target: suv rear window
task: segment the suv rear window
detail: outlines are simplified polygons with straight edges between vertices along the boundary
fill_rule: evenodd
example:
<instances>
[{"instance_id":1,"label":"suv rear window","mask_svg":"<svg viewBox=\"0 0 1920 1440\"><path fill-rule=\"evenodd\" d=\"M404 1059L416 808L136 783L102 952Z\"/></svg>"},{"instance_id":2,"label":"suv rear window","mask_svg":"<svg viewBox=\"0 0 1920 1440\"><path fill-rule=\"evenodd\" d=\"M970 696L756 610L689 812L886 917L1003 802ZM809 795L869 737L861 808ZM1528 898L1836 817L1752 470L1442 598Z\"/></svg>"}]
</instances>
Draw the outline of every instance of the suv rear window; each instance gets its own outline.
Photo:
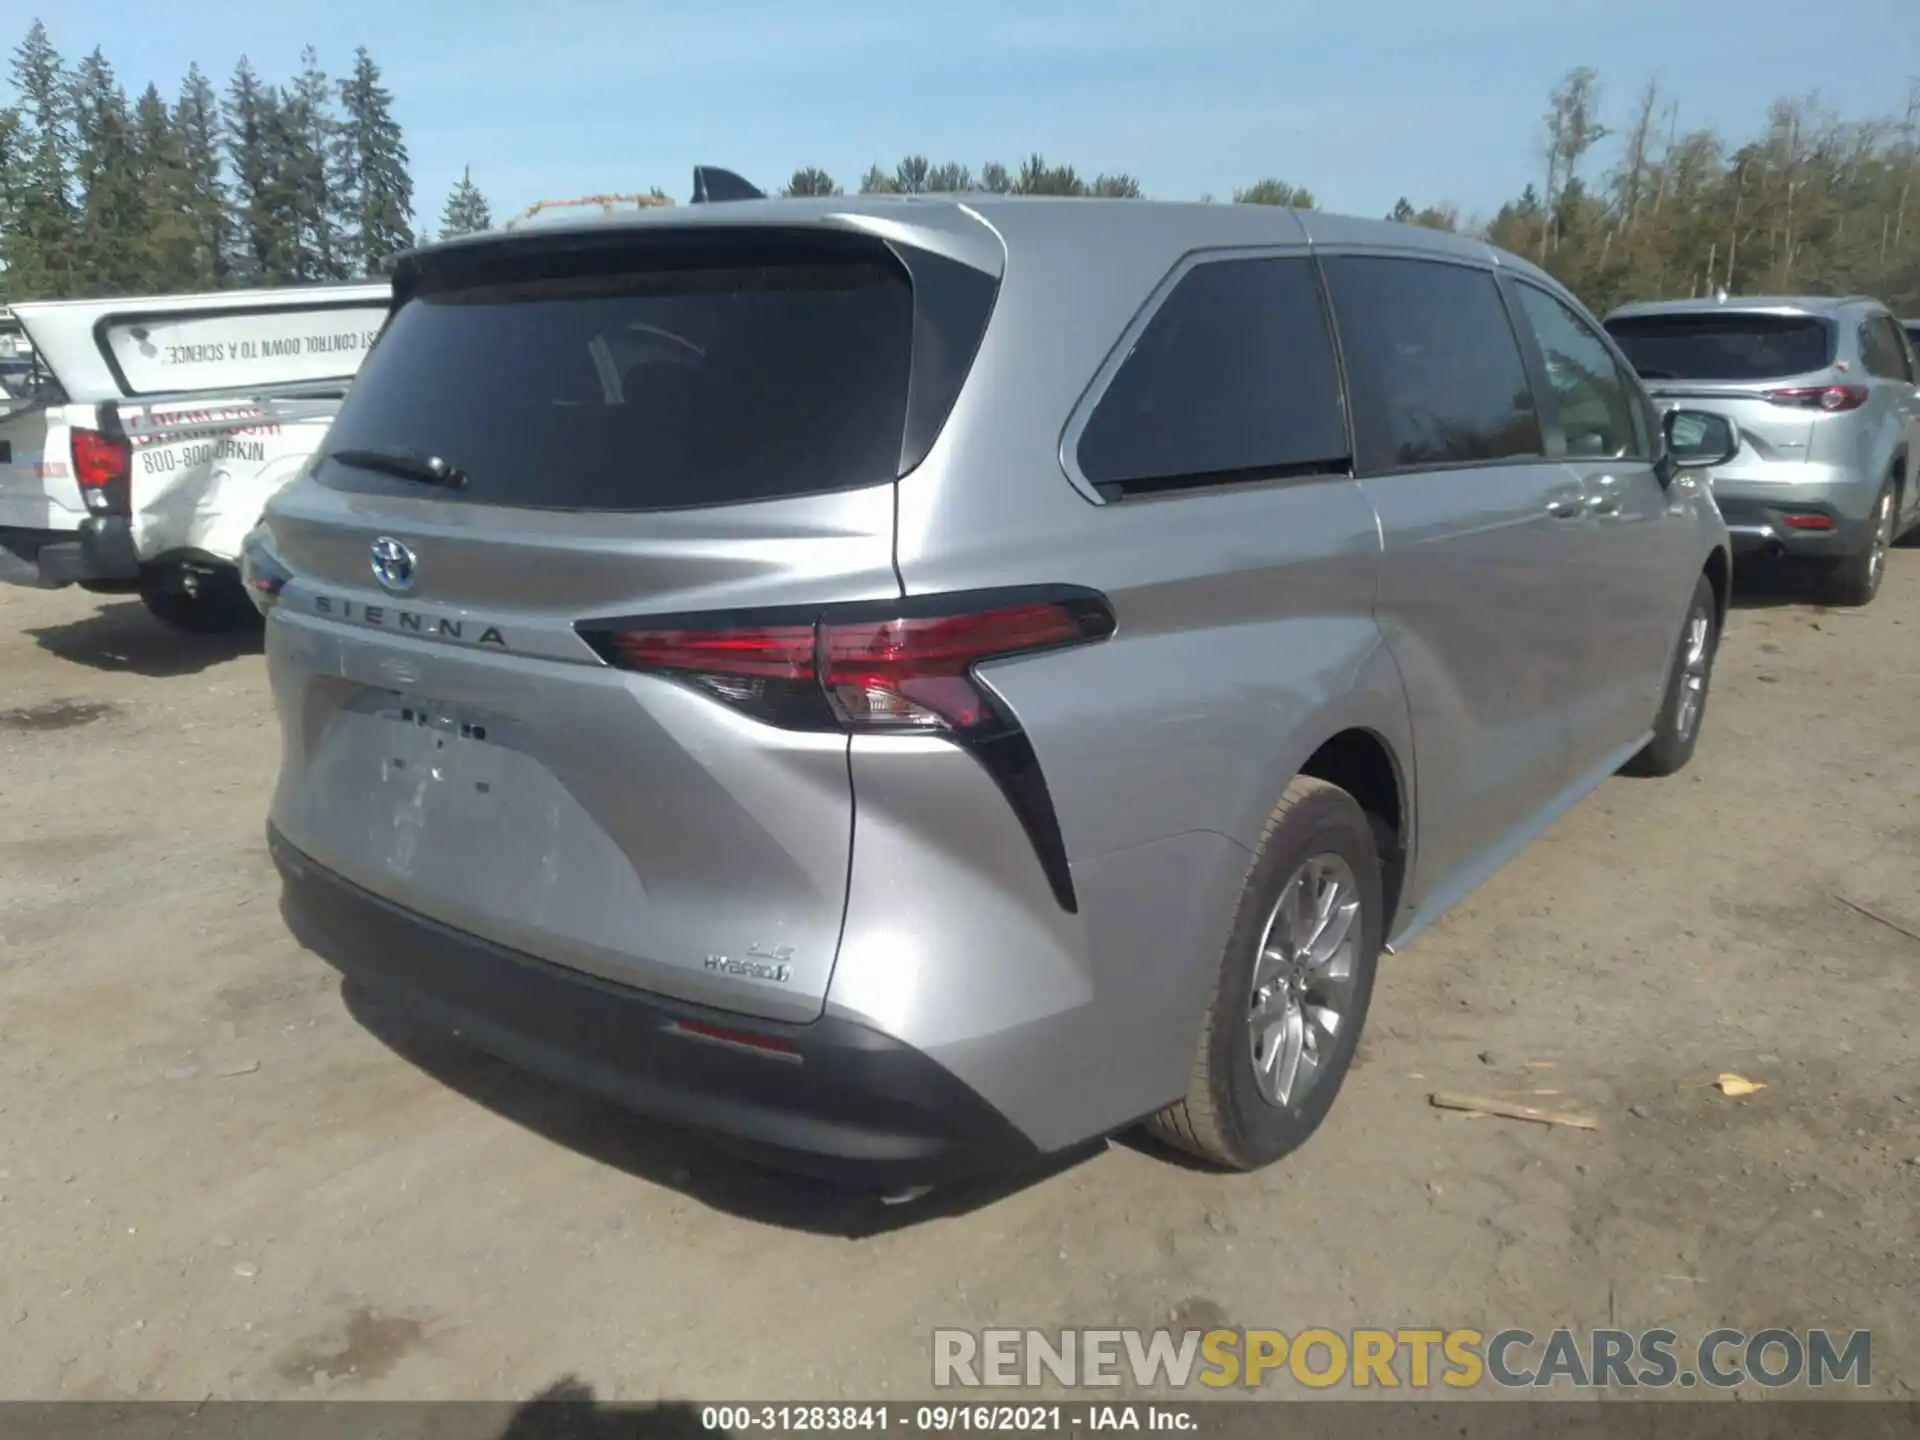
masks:
<instances>
[{"instance_id":1,"label":"suv rear window","mask_svg":"<svg viewBox=\"0 0 1920 1440\"><path fill-rule=\"evenodd\" d=\"M722 253L647 258L615 252L544 259L536 252L453 273L439 286L429 268L418 292L401 303L364 365L328 437L327 450L359 449L440 458L468 473L463 501L545 509L643 511L784 498L889 482L900 472L914 338L914 297L907 270L886 254L764 253L734 247ZM414 493L403 481L336 463L321 465L318 478L335 488Z\"/></svg>"},{"instance_id":2,"label":"suv rear window","mask_svg":"<svg viewBox=\"0 0 1920 1440\"><path fill-rule=\"evenodd\" d=\"M1728 312L1627 317L1606 322L1607 329L1644 380L1764 381L1807 374L1829 368L1836 355L1836 331L1830 323L1817 317Z\"/></svg>"}]
</instances>

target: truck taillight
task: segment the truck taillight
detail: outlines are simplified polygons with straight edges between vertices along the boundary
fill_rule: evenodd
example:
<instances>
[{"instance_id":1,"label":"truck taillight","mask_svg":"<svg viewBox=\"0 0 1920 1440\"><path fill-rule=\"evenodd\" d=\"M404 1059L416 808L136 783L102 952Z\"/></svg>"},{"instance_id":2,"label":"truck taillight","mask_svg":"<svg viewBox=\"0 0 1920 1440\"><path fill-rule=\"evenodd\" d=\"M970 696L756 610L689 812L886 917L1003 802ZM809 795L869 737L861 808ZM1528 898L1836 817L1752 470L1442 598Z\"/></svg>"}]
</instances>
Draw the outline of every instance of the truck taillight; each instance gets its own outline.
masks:
<instances>
[{"instance_id":1,"label":"truck taillight","mask_svg":"<svg viewBox=\"0 0 1920 1440\"><path fill-rule=\"evenodd\" d=\"M131 446L125 438L110 436L93 429L75 427L71 432L71 452L74 474L89 512L96 514L130 514Z\"/></svg>"},{"instance_id":2,"label":"truck taillight","mask_svg":"<svg viewBox=\"0 0 1920 1440\"><path fill-rule=\"evenodd\" d=\"M1858 408L1866 402L1869 392L1865 385L1837 385L1792 387L1769 390L1764 394L1769 403L1797 408L1809 408L1831 413L1847 411Z\"/></svg>"}]
</instances>

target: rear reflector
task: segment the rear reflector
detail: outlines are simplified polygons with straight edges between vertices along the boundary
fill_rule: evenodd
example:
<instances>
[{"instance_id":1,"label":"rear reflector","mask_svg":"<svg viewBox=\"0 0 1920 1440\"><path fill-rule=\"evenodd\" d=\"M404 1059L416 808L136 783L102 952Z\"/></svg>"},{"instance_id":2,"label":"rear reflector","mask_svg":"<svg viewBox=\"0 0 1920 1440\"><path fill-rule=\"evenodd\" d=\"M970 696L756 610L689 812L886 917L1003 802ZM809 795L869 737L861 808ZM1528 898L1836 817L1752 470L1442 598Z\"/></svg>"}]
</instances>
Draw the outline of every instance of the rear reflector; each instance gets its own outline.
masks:
<instances>
[{"instance_id":1,"label":"rear reflector","mask_svg":"<svg viewBox=\"0 0 1920 1440\"><path fill-rule=\"evenodd\" d=\"M671 1029L690 1038L755 1052L770 1058L799 1063L803 1058L795 1046L777 1038L708 1024L688 1019L676 1019L671 1022Z\"/></svg>"},{"instance_id":2,"label":"rear reflector","mask_svg":"<svg viewBox=\"0 0 1920 1440\"><path fill-rule=\"evenodd\" d=\"M1831 385L1783 388L1765 391L1765 398L1773 404L1797 408L1810 408L1832 413L1857 409L1867 401L1869 390L1863 385Z\"/></svg>"},{"instance_id":3,"label":"rear reflector","mask_svg":"<svg viewBox=\"0 0 1920 1440\"><path fill-rule=\"evenodd\" d=\"M1792 529L1808 531L1828 531L1835 529L1835 521L1827 515L1815 513L1782 513L1781 518L1783 524Z\"/></svg>"}]
</instances>

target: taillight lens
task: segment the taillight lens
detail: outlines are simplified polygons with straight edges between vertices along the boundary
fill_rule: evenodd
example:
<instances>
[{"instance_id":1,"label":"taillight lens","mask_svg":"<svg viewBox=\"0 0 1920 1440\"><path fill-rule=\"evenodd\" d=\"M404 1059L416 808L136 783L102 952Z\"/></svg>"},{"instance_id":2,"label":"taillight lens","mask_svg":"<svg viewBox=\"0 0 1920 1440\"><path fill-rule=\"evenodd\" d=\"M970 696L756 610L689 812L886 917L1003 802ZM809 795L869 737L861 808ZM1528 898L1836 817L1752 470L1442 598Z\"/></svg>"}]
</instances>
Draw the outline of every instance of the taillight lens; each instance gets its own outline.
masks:
<instances>
[{"instance_id":1,"label":"taillight lens","mask_svg":"<svg viewBox=\"0 0 1920 1440\"><path fill-rule=\"evenodd\" d=\"M71 453L74 473L88 509L95 513L130 513L131 448L127 439L105 435L98 430L76 427L71 431Z\"/></svg>"},{"instance_id":2,"label":"taillight lens","mask_svg":"<svg viewBox=\"0 0 1920 1440\"><path fill-rule=\"evenodd\" d=\"M1829 385L1780 388L1767 391L1765 397L1771 403L1788 407L1817 409L1829 413L1843 412L1858 408L1866 402L1870 391L1864 385Z\"/></svg>"},{"instance_id":3,"label":"taillight lens","mask_svg":"<svg viewBox=\"0 0 1920 1440\"><path fill-rule=\"evenodd\" d=\"M252 533L242 542L240 568L243 585L256 609L264 614L276 604L284 587L292 578L291 574L265 547L263 530Z\"/></svg>"},{"instance_id":4,"label":"taillight lens","mask_svg":"<svg viewBox=\"0 0 1920 1440\"><path fill-rule=\"evenodd\" d=\"M652 627L641 621L581 625L581 633L609 663L623 668L669 673L758 718L790 728L976 732L1002 722L989 691L971 673L982 661L1103 638L1115 628L1106 600L1089 592L1053 592L1042 598L1015 596L947 608L918 601L886 610L865 606L830 609L809 623L739 624L718 615L711 624Z\"/></svg>"},{"instance_id":5,"label":"taillight lens","mask_svg":"<svg viewBox=\"0 0 1920 1440\"><path fill-rule=\"evenodd\" d=\"M971 729L995 719L990 698L969 676L972 666L984 659L1092 639L1081 616L1056 603L1038 602L936 618L899 618L875 624L825 624L820 628L824 689L837 716L849 726Z\"/></svg>"}]
</instances>

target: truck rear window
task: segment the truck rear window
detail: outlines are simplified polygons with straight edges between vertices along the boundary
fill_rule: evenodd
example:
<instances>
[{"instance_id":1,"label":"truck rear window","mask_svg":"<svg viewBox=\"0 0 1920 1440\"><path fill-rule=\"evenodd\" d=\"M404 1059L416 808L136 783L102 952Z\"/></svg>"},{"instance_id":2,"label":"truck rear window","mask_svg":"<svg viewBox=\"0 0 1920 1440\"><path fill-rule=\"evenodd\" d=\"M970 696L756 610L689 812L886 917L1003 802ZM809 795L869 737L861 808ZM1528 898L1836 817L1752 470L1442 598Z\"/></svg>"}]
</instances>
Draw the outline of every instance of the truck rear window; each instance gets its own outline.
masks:
<instances>
[{"instance_id":1,"label":"truck rear window","mask_svg":"<svg viewBox=\"0 0 1920 1440\"><path fill-rule=\"evenodd\" d=\"M1608 321L1606 327L1644 380L1764 381L1807 374L1829 368L1836 355L1836 331L1830 323L1817 317L1728 312L1627 317Z\"/></svg>"},{"instance_id":2,"label":"truck rear window","mask_svg":"<svg viewBox=\"0 0 1920 1440\"><path fill-rule=\"evenodd\" d=\"M485 269L474 283L423 289L400 305L362 370L328 437L327 452L354 449L439 458L467 473L462 501L544 509L642 511L793 497L892 481L900 472L913 350L914 298L908 274L889 259L733 255L624 268L606 258ZM419 493L402 481L337 462L320 466L321 483L352 490Z\"/></svg>"}]
</instances>

